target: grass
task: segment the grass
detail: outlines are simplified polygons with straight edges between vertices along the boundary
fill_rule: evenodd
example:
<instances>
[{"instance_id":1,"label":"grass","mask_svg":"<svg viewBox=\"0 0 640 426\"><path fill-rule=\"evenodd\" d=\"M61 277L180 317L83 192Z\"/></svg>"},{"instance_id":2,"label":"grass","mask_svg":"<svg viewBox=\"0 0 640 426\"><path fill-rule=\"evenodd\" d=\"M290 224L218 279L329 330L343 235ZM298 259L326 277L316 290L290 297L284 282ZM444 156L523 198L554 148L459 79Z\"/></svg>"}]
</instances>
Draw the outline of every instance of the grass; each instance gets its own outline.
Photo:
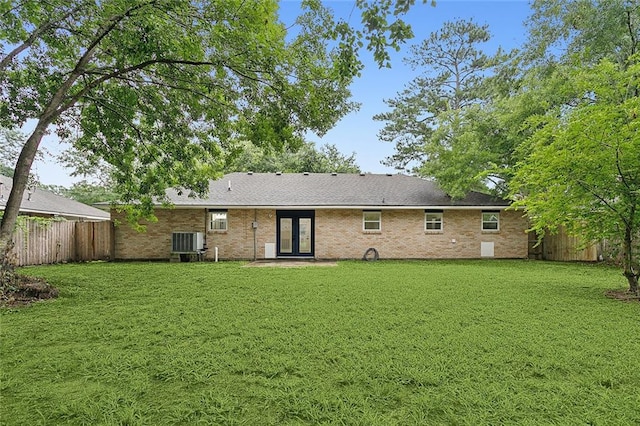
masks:
<instances>
[{"instance_id":1,"label":"grass","mask_svg":"<svg viewBox=\"0 0 640 426\"><path fill-rule=\"evenodd\" d=\"M518 261L351 262L330 268L243 268L241 263L104 263L27 268L23 272L45 277L60 289L60 298L26 308L1 310L0 423L9 425L64 424L247 424L350 424L359 425L470 424L640 424L640 305L604 298L604 290L626 285L618 270L599 266Z\"/></svg>"}]
</instances>

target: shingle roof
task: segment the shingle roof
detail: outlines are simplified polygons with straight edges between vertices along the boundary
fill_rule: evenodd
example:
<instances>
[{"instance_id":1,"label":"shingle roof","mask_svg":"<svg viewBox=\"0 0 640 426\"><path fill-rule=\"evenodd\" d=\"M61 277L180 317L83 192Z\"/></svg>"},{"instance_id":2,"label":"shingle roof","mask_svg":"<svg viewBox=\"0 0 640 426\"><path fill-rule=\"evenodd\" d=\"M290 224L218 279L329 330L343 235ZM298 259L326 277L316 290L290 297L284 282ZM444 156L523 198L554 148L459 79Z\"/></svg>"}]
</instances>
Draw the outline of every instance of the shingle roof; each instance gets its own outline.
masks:
<instances>
[{"instance_id":1,"label":"shingle roof","mask_svg":"<svg viewBox=\"0 0 640 426\"><path fill-rule=\"evenodd\" d=\"M210 182L208 197L203 199L189 197L189 191L178 192L174 190L168 191L168 197L177 206L230 207L277 207L281 208L324 207L348 208L353 207L389 208L394 207L506 207L510 202L485 194L473 192L463 199L453 200L448 196L433 182L421 178L402 175L364 174L298 173L232 173L225 175L222 179Z\"/></svg>"},{"instance_id":2,"label":"shingle roof","mask_svg":"<svg viewBox=\"0 0 640 426\"><path fill-rule=\"evenodd\" d=\"M20 212L27 213L49 215L56 215L60 216L93 220L109 220L110 216L109 212L104 211L82 203L72 200L39 188L34 191L29 200L29 195L25 190L20 208ZM13 182L12 178L6 176L0 175L0 210L4 211L12 186Z\"/></svg>"}]
</instances>

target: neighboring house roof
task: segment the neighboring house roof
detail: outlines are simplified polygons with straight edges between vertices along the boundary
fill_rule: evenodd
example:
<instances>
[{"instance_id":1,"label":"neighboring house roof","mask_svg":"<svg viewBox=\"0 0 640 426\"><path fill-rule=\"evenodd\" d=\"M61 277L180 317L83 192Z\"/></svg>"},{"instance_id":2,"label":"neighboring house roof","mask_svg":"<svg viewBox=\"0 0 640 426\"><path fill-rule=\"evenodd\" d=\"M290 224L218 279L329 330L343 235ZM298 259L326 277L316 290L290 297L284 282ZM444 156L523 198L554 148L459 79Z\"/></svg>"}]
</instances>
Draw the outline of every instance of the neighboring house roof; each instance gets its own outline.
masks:
<instances>
[{"instance_id":1,"label":"neighboring house roof","mask_svg":"<svg viewBox=\"0 0 640 426\"><path fill-rule=\"evenodd\" d=\"M500 209L509 206L509 201L473 191L466 198L454 200L443 192L434 182L420 178L403 175L312 173L231 173L218 180L210 182L208 196L204 199L189 197L189 191L168 190L167 194L171 202L177 207L208 207L251 208L259 207L288 208L389 208L491 208Z\"/></svg>"},{"instance_id":2,"label":"neighboring house roof","mask_svg":"<svg viewBox=\"0 0 640 426\"><path fill-rule=\"evenodd\" d=\"M79 202L53 193L39 188L30 195L26 190L23 196L20 208L20 212L36 215L50 215L91 220L109 220L110 214L107 212ZM4 211L12 186L13 182L12 178L0 175L0 211Z\"/></svg>"}]
</instances>

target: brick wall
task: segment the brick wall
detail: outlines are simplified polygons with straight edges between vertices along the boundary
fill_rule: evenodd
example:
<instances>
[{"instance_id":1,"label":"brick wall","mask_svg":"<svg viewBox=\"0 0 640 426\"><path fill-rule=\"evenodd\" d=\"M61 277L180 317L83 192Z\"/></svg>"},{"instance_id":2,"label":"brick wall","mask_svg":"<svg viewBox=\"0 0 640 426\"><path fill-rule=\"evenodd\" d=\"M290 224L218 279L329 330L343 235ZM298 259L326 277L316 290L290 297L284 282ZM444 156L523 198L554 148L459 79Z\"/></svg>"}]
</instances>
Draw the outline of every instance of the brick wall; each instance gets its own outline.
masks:
<instances>
[{"instance_id":1,"label":"brick wall","mask_svg":"<svg viewBox=\"0 0 640 426\"><path fill-rule=\"evenodd\" d=\"M115 259L169 259L171 255L171 236L173 232L206 232L206 242L208 249L205 254L205 258L214 259L214 247L218 247L218 255L220 259L254 259L254 237L252 222L257 221L259 225L256 235L257 258L265 258L264 249L266 241L275 243L275 210L228 210L228 231L209 231L207 209L200 209L158 209L154 212L158 222L141 222L146 228L146 232L138 232L127 223L124 215L112 210L112 219L120 224L115 227Z\"/></svg>"},{"instance_id":2,"label":"brick wall","mask_svg":"<svg viewBox=\"0 0 640 426\"><path fill-rule=\"evenodd\" d=\"M316 213L316 243L315 248L316 258L361 258L368 247L376 248L382 258L479 258L481 242L494 242L494 258L526 258L528 254L528 246L526 233L527 223L521 212L500 212L500 230L496 232L481 231L481 210L445 210L443 214L443 228L442 232L424 231L424 210L383 210L381 216L381 232L362 231L362 210L323 211L319 209Z\"/></svg>"},{"instance_id":3,"label":"brick wall","mask_svg":"<svg viewBox=\"0 0 640 426\"><path fill-rule=\"evenodd\" d=\"M319 259L359 259L369 247L377 248L381 258L479 258L481 242L493 242L495 258L526 258L528 254L527 236L525 232L527 221L522 212L510 211L500 211L500 230L496 232L481 231L481 210L444 210L442 232L424 232L424 210L382 210L381 232L362 231L362 210L315 210L315 257ZM139 233L126 224L122 215L112 211L112 219L122 222L115 230L115 259L170 259L172 232L206 232L207 251L205 257L211 260L214 256L214 247L218 247L220 259L254 259L254 233L251 222L258 221L258 228L255 234L256 257L262 260L265 256L265 243L276 243L276 210L228 210L228 231L208 231L207 209L160 209L156 211L157 223L148 223L146 233Z\"/></svg>"},{"instance_id":4,"label":"brick wall","mask_svg":"<svg viewBox=\"0 0 640 426\"><path fill-rule=\"evenodd\" d=\"M132 228L126 221L125 216L112 210L111 214L112 220L116 222L115 233L115 259L169 259L171 255L171 244L172 232L203 232L205 228L206 209L156 209L155 214L159 221L150 223L146 222L140 223L146 226L146 232L139 232Z\"/></svg>"},{"instance_id":5,"label":"brick wall","mask_svg":"<svg viewBox=\"0 0 640 426\"><path fill-rule=\"evenodd\" d=\"M207 244L209 249L206 255L207 258L213 259L214 255L214 247L218 247L220 259L254 259L254 231L251 224L255 221L258 223L258 228L255 233L255 241L256 259L265 259L265 243L276 243L276 219L275 210L233 210L229 209L227 217L228 223L228 231L209 231L207 234Z\"/></svg>"}]
</instances>

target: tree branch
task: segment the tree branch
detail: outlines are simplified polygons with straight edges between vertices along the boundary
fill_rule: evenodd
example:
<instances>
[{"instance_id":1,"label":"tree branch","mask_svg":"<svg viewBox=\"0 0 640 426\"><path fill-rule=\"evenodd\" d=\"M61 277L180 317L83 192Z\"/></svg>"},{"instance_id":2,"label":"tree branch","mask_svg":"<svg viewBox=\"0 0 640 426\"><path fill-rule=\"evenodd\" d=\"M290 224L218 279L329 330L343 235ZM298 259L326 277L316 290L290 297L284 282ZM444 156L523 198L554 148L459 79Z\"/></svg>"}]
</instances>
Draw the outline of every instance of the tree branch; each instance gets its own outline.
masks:
<instances>
[{"instance_id":1,"label":"tree branch","mask_svg":"<svg viewBox=\"0 0 640 426\"><path fill-rule=\"evenodd\" d=\"M135 11L153 4L158 0L151 0L151 1L133 6L124 12L109 19L109 24L102 28L79 60L68 78L64 81L56 92L39 119L49 123L56 117L57 117L78 101L79 98L72 97L73 103L62 104L64 98L77 79L82 75L87 65L93 56L98 46L101 42L116 26L120 22L131 15Z\"/></svg>"},{"instance_id":2,"label":"tree branch","mask_svg":"<svg viewBox=\"0 0 640 426\"><path fill-rule=\"evenodd\" d=\"M90 83L68 100L65 104L60 107L60 112L63 112L92 90L101 84L113 78L117 78L130 73L147 68L152 65L157 64L170 64L179 65L202 66L215 66L222 65L241 77L253 81L263 84L275 90L276 88L264 80L247 74L225 63L208 61L197 61L161 58L147 60L132 66L106 74ZM253 72L263 72L259 70Z\"/></svg>"},{"instance_id":3,"label":"tree branch","mask_svg":"<svg viewBox=\"0 0 640 426\"><path fill-rule=\"evenodd\" d=\"M0 61L0 71L4 70L13 60L17 56L25 50L31 47L32 44L44 33L55 27L58 22L62 21L70 16L81 8L81 6L77 6L61 16L58 20L48 20L39 27L34 30L25 41L10 52Z\"/></svg>"},{"instance_id":4,"label":"tree branch","mask_svg":"<svg viewBox=\"0 0 640 426\"><path fill-rule=\"evenodd\" d=\"M146 142L142 131L136 126L128 120L123 120L136 134L137 138L139 142L144 148L147 153L157 162L159 161L157 157L149 148ZM117 108L113 107L106 102L99 98L87 97L97 104L110 111L114 114L118 116L122 117L122 115ZM104 143L105 147L110 151L112 151L109 144ZM101 111L98 109L99 113Z\"/></svg>"},{"instance_id":5,"label":"tree branch","mask_svg":"<svg viewBox=\"0 0 640 426\"><path fill-rule=\"evenodd\" d=\"M630 191L631 193L631 188L627 180L625 175L621 168L620 159L620 150L619 146L617 146L615 151L616 163L616 168L620 177L621 181L629 193Z\"/></svg>"},{"instance_id":6,"label":"tree branch","mask_svg":"<svg viewBox=\"0 0 640 426\"><path fill-rule=\"evenodd\" d=\"M147 84L151 84L155 86L164 88L177 90L186 92L190 92L210 101L218 104L222 106L229 107L229 105L222 103L218 100L213 98L207 94L199 90L183 86L176 84L170 84L156 79L152 77L150 81L146 81L125 76L126 75L121 75L113 78L115 79L137 84L142 85ZM182 83L188 83L188 81L179 79L173 79L176 81Z\"/></svg>"},{"instance_id":7,"label":"tree branch","mask_svg":"<svg viewBox=\"0 0 640 426\"><path fill-rule=\"evenodd\" d=\"M600 201L608 208L620 218L627 227L630 225L626 217L613 206L610 202L590 188L587 184L579 180L575 181L585 190L590 193Z\"/></svg>"},{"instance_id":8,"label":"tree branch","mask_svg":"<svg viewBox=\"0 0 640 426\"><path fill-rule=\"evenodd\" d=\"M626 21L629 34L631 41L631 56L635 54L637 42L636 35L633 30L632 23L631 15L631 11L627 10L626 13Z\"/></svg>"}]
</instances>

